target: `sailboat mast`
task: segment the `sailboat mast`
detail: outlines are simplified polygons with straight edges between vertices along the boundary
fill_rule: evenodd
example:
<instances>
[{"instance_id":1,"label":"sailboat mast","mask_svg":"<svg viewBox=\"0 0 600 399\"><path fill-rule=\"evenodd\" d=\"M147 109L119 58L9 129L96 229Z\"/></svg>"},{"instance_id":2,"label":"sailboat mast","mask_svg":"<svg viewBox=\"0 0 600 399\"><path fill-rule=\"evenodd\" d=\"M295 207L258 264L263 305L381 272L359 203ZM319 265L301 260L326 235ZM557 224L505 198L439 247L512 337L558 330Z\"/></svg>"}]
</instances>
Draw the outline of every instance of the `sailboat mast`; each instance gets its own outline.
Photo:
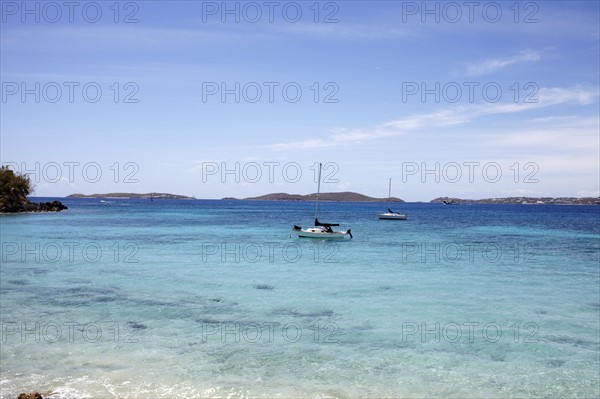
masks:
<instances>
[{"instance_id":1,"label":"sailboat mast","mask_svg":"<svg viewBox=\"0 0 600 399\"><path fill-rule=\"evenodd\" d=\"M320 163L319 162L318 181L318 189L316 202L315 217L315 221L318 217L319 197L320 191L321 172L321 170L322 164Z\"/></svg>"},{"instance_id":2,"label":"sailboat mast","mask_svg":"<svg viewBox=\"0 0 600 399\"><path fill-rule=\"evenodd\" d=\"M389 178L389 187L388 200L388 204L391 200L391 178Z\"/></svg>"}]
</instances>

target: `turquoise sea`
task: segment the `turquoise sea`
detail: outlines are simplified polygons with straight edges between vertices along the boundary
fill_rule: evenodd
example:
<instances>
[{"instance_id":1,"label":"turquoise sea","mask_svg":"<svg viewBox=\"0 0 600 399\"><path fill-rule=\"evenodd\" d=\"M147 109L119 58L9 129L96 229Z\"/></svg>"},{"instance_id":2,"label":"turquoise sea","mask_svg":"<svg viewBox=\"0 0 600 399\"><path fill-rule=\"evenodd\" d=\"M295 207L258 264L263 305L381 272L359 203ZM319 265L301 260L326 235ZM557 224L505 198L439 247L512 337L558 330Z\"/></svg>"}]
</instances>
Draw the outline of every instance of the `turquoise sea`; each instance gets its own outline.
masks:
<instances>
[{"instance_id":1,"label":"turquoise sea","mask_svg":"<svg viewBox=\"0 0 600 399\"><path fill-rule=\"evenodd\" d=\"M350 226L355 238L331 242L293 237L292 225L308 226L313 220L314 204L300 202L61 199L70 209L58 214L1 215L0 319L2 331L0 397L15 398L20 392L53 391L51 398L263 397L550 398L600 398L600 207L589 206L403 204L395 208L410 215L407 221L378 221L374 215L386 209L385 203L321 203L320 220Z\"/></svg>"}]
</instances>

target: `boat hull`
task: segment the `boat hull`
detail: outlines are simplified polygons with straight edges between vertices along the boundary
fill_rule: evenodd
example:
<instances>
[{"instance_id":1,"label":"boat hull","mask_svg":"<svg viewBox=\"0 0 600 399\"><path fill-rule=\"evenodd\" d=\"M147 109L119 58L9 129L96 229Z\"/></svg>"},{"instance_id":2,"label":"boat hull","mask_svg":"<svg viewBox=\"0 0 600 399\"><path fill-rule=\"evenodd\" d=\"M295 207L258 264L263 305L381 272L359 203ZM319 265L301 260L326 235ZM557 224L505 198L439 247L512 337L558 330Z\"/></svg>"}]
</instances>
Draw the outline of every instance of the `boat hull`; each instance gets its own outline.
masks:
<instances>
[{"instance_id":1,"label":"boat hull","mask_svg":"<svg viewBox=\"0 0 600 399\"><path fill-rule=\"evenodd\" d=\"M349 231L339 231L327 232L322 229L318 228L309 228L305 229L295 230L295 233L299 236L297 237L306 238L333 239L342 239L348 235L349 235Z\"/></svg>"},{"instance_id":2,"label":"boat hull","mask_svg":"<svg viewBox=\"0 0 600 399\"><path fill-rule=\"evenodd\" d=\"M385 213L383 214L379 214L377 215L379 219L388 220L407 220L407 216L405 214L389 213Z\"/></svg>"}]
</instances>

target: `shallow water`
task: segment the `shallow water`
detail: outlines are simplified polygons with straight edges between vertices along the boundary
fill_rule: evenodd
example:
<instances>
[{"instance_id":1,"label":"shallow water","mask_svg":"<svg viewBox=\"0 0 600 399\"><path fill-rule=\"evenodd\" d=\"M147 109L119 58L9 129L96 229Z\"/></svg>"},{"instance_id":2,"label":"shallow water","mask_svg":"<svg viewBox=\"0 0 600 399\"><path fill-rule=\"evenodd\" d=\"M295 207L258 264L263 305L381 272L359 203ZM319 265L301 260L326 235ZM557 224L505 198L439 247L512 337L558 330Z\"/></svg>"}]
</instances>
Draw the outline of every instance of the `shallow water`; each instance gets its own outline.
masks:
<instances>
[{"instance_id":1,"label":"shallow water","mask_svg":"<svg viewBox=\"0 0 600 399\"><path fill-rule=\"evenodd\" d=\"M69 211L57 214L35 214L0 217L2 233L1 296L2 348L1 396L9 398L25 391L54 391L53 397L274 397L595 397L599 396L600 348L600 207L568 206L402 204L398 210L410 215L407 221L378 221L375 216L386 204L323 203L319 219L352 228L354 239L335 242L294 238L291 226L311 224L314 204L297 202L133 200L64 199Z\"/></svg>"}]
</instances>

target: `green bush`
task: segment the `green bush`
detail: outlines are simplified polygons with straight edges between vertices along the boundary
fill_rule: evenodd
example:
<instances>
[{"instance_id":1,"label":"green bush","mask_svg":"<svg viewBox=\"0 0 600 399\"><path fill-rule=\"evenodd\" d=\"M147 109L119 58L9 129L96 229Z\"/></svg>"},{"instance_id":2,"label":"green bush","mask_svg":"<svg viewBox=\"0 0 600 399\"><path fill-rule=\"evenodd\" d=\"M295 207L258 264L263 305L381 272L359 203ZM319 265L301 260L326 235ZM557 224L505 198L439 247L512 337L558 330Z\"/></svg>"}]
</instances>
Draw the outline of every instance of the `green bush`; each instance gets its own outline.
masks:
<instances>
[{"instance_id":1,"label":"green bush","mask_svg":"<svg viewBox=\"0 0 600 399\"><path fill-rule=\"evenodd\" d=\"M6 166L2 166L0 169L0 210L9 212L18 207L28 203L27 197L33 189L29 176L16 173Z\"/></svg>"}]
</instances>

